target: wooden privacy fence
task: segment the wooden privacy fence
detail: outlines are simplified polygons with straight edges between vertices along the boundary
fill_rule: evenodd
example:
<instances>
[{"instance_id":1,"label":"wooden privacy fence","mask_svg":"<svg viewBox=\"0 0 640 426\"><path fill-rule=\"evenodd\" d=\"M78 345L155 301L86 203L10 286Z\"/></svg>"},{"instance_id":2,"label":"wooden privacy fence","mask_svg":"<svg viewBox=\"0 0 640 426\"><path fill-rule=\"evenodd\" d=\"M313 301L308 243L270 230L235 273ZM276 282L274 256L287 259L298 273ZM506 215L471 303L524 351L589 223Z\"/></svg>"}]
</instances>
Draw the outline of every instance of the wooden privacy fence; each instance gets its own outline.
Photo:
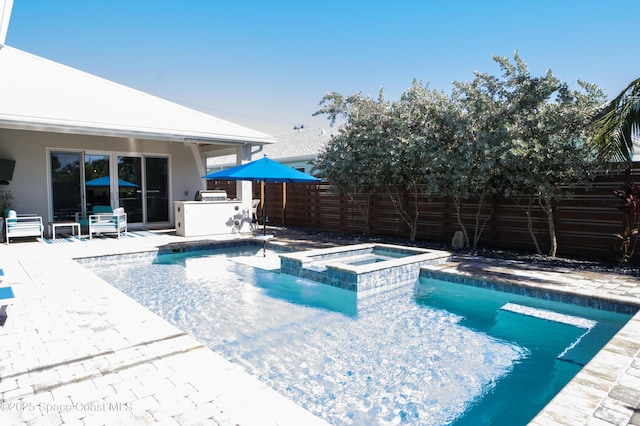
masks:
<instances>
[{"instance_id":1,"label":"wooden privacy fence","mask_svg":"<svg viewBox=\"0 0 640 426\"><path fill-rule=\"evenodd\" d=\"M295 184L267 183L265 187L268 223L272 225L295 226L342 233L367 233L408 238L410 230L395 210L387 194L382 190L374 193L369 204L369 228L361 210L368 207L364 196L354 199L331 192L329 183L317 184ZM567 256L615 261L616 257L613 247L616 240L613 234L624 230L624 215L614 207L618 203L613 191L628 182L640 181L640 163L634 163L631 171L599 175L590 190L578 187L573 198L559 203L555 215L556 232L558 243L558 256ZM482 235L478 247L522 250L535 252L535 247L527 227L527 219L524 210L513 201L507 199L499 201ZM421 196L417 200L418 206L417 239L449 243L455 231L460 230L454 205L450 200L429 198ZM534 206L532 218L536 236L543 252L548 250L550 241L546 216L539 206ZM462 219L472 240L476 211L475 203L464 203L461 207ZM230 197L235 195L235 182L218 182L209 184L210 188L225 188ZM261 198L261 183L253 183L253 198ZM412 197L407 197L406 210L413 210L415 206ZM490 212L488 206L484 213Z\"/></svg>"}]
</instances>

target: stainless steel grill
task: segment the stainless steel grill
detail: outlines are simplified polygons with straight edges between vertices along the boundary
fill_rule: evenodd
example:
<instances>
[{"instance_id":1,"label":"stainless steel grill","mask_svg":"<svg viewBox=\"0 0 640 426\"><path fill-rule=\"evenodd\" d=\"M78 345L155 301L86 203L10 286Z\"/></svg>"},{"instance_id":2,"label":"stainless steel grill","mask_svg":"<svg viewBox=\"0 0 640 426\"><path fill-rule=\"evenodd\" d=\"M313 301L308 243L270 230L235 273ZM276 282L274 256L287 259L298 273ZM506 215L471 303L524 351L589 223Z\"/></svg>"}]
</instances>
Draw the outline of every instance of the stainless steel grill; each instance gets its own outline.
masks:
<instances>
[{"instance_id":1,"label":"stainless steel grill","mask_svg":"<svg viewBox=\"0 0 640 426\"><path fill-rule=\"evenodd\" d=\"M227 194L225 190L201 190L196 193L194 200L197 201L227 201Z\"/></svg>"}]
</instances>

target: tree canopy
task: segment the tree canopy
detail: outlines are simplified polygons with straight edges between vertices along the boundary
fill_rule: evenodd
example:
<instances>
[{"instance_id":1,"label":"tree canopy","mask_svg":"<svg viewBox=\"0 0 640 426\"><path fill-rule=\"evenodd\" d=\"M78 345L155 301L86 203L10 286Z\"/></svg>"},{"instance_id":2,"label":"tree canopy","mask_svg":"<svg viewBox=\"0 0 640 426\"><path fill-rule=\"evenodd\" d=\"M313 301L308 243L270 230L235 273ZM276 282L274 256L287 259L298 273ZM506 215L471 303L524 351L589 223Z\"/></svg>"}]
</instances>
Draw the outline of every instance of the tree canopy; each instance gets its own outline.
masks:
<instances>
[{"instance_id":1,"label":"tree canopy","mask_svg":"<svg viewBox=\"0 0 640 426\"><path fill-rule=\"evenodd\" d=\"M554 210L558 201L571 196L576 185L588 179L595 164L588 143L588 124L603 103L604 93L593 84L578 82L579 90L571 90L549 71L543 76L533 77L522 59L516 53L513 62L503 57L494 57L501 70L500 76L476 72L472 82L455 82L451 94L431 90L427 85L416 81L396 101L386 102L382 90L377 100L365 97L360 93L347 97L334 93L327 94L322 100L317 114L326 114L333 124L337 118L344 119L345 124L320 155L315 170L341 192L370 192L377 189L386 191L400 215L409 228L412 240L416 235L419 211L417 198L420 194L429 197L449 197L456 207L458 223L465 236L467 245L475 248L497 202L505 197L526 194L529 215L534 202L542 208L548 219L551 256L556 253ZM475 205L475 219L472 224L459 213L463 203ZM400 199L403 193L413 197L413 204ZM473 230L473 238L467 231L468 226Z\"/></svg>"},{"instance_id":2,"label":"tree canopy","mask_svg":"<svg viewBox=\"0 0 640 426\"><path fill-rule=\"evenodd\" d=\"M597 151L601 161L631 163L633 155L633 143L634 137L640 139L640 77L630 83L619 95L607 104L600 114L594 119L594 129L593 146Z\"/></svg>"}]
</instances>

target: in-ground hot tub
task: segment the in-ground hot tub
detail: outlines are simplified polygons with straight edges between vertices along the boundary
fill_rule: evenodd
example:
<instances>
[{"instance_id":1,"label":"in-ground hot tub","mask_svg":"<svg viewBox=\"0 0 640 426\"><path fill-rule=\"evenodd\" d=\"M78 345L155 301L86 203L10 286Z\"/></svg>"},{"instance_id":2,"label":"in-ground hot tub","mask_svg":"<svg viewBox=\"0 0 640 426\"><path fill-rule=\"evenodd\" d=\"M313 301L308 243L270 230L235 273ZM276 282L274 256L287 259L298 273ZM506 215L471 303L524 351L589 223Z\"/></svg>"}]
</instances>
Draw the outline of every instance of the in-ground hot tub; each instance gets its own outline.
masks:
<instances>
[{"instance_id":1,"label":"in-ground hot tub","mask_svg":"<svg viewBox=\"0 0 640 426\"><path fill-rule=\"evenodd\" d=\"M291 275L320 282L341 288L357 292L385 288L417 280L422 265L429 265L448 261L451 253L444 251L372 243L313 250L280 255L280 272Z\"/></svg>"}]
</instances>

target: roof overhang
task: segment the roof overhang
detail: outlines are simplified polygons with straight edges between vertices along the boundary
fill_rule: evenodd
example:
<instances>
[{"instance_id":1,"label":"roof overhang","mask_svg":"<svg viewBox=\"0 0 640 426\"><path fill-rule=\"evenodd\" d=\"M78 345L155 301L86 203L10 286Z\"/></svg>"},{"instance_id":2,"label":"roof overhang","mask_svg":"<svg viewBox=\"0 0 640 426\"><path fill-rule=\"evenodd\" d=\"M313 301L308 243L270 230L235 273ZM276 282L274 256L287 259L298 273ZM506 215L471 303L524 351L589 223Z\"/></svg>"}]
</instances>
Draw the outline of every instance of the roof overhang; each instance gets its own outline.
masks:
<instances>
[{"instance_id":1,"label":"roof overhang","mask_svg":"<svg viewBox=\"0 0 640 426\"><path fill-rule=\"evenodd\" d=\"M241 145L247 144L258 145L275 143L276 139L269 135L183 106L78 70L4 45L0 45L0 128L34 131L180 142L189 142L204 145L210 144Z\"/></svg>"},{"instance_id":2,"label":"roof overhang","mask_svg":"<svg viewBox=\"0 0 640 426\"><path fill-rule=\"evenodd\" d=\"M270 137L263 138L247 137L236 135L188 133L180 132L160 131L157 129L123 128L92 126L80 123L60 123L40 121L25 118L19 119L13 118L9 119L0 113L0 128L18 130L85 135L122 138L129 138L176 142L190 142L204 145L211 144L250 144L255 145L272 144L276 141Z\"/></svg>"}]
</instances>

